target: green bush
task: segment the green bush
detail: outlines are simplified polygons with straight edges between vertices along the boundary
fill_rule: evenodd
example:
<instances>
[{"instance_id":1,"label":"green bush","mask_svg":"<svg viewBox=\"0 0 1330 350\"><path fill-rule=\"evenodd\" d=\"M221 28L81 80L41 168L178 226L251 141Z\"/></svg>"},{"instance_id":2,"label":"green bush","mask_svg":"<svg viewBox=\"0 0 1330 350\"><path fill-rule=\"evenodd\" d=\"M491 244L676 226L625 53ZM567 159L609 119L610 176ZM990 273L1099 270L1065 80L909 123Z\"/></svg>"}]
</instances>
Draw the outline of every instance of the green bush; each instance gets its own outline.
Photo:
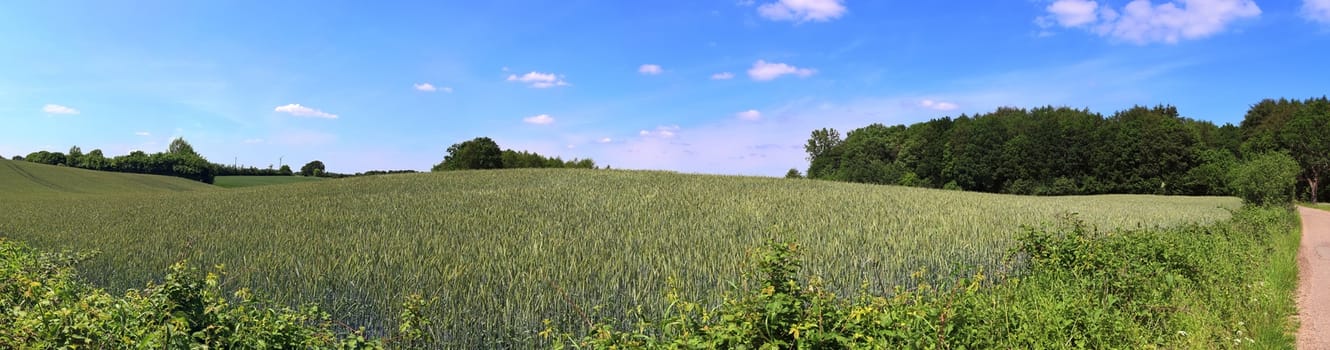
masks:
<instances>
[{"instance_id":1,"label":"green bush","mask_svg":"<svg viewBox=\"0 0 1330 350\"><path fill-rule=\"evenodd\" d=\"M364 329L351 329L333 320L329 314L311 305L295 309L266 307L244 289L228 294L222 290L222 267L205 275L183 263L173 264L162 284L151 284L140 290L131 290L118 297L79 282L73 266L90 257L89 253L40 253L22 244L0 238L0 311L0 349L89 348L161 348L178 349L201 348L242 349L281 348L336 349L423 348L432 341L424 330L432 324L419 312L432 302L414 295L404 304L398 333L391 338L371 339L365 336Z\"/></svg>"},{"instance_id":2,"label":"green bush","mask_svg":"<svg viewBox=\"0 0 1330 350\"><path fill-rule=\"evenodd\" d=\"M1270 205L1287 206L1291 204L1295 198L1295 185L1301 169L1297 162L1289 155L1282 153L1271 152L1254 156L1233 169L1230 174L1230 185L1233 191L1248 204L1259 205Z\"/></svg>"}]
</instances>

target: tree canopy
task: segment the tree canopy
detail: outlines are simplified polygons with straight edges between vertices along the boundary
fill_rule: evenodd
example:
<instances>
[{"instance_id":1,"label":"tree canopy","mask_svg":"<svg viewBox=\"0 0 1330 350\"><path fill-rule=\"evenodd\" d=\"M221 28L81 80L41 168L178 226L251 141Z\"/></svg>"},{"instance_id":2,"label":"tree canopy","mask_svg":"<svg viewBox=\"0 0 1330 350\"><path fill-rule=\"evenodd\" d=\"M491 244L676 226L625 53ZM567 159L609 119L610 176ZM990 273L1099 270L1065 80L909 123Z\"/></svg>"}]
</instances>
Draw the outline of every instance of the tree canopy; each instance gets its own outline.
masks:
<instances>
[{"instance_id":1,"label":"tree canopy","mask_svg":"<svg viewBox=\"0 0 1330 350\"><path fill-rule=\"evenodd\" d=\"M808 178L856 182L959 189L987 192L1048 195L1119 193L1156 194L1221 195L1235 194L1230 171L1246 158L1277 151L1291 155L1300 166L1298 191L1312 201L1325 194L1319 180L1330 172L1330 102L1323 98L1303 100L1264 100L1251 107L1240 126L1224 125L1182 117L1174 106L1134 107L1105 116L1085 110L1051 106L1031 109L1000 108L990 113L939 118L917 124L888 126L877 123L850 131L842 141L836 129L813 130L805 147L809 159Z\"/></svg>"},{"instance_id":2,"label":"tree canopy","mask_svg":"<svg viewBox=\"0 0 1330 350\"><path fill-rule=\"evenodd\" d=\"M318 160L314 160L301 167L300 172L301 176L315 176L313 177L321 176L326 173L326 168L323 162Z\"/></svg>"},{"instance_id":3,"label":"tree canopy","mask_svg":"<svg viewBox=\"0 0 1330 350\"><path fill-rule=\"evenodd\" d=\"M558 157L547 157L533 152L509 150L500 150L499 144L487 137L479 137L471 140L452 145L448 149L444 160L433 167L433 171L529 168L581 168L592 169L597 167L592 159L575 159L566 161Z\"/></svg>"}]
</instances>

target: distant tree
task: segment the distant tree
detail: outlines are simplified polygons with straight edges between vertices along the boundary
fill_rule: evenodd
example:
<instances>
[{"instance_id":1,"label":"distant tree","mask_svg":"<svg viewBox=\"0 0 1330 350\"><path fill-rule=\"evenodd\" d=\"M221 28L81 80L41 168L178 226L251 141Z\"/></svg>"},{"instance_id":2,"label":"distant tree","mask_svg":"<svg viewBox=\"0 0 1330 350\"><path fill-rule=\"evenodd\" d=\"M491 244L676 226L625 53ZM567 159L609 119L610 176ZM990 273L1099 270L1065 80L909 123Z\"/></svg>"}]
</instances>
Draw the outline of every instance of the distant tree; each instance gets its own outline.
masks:
<instances>
[{"instance_id":1,"label":"distant tree","mask_svg":"<svg viewBox=\"0 0 1330 350\"><path fill-rule=\"evenodd\" d=\"M16 161L22 161L25 159L21 156L19 155L14 155L11 159L11 160Z\"/></svg>"},{"instance_id":2,"label":"distant tree","mask_svg":"<svg viewBox=\"0 0 1330 350\"><path fill-rule=\"evenodd\" d=\"M173 139L168 148L168 153L180 155L187 155L198 156L190 144L181 137L176 137L178 138Z\"/></svg>"},{"instance_id":3,"label":"distant tree","mask_svg":"<svg viewBox=\"0 0 1330 350\"><path fill-rule=\"evenodd\" d=\"M795 168L792 168L786 173L785 178L790 179L798 179L803 178L803 176L799 171L799 170Z\"/></svg>"},{"instance_id":4,"label":"distant tree","mask_svg":"<svg viewBox=\"0 0 1330 350\"><path fill-rule=\"evenodd\" d=\"M303 176L313 176L315 177L323 175L326 171L325 165L319 160L315 160L306 164L301 168L300 173Z\"/></svg>"},{"instance_id":5,"label":"distant tree","mask_svg":"<svg viewBox=\"0 0 1330 350\"><path fill-rule=\"evenodd\" d=\"M838 131L831 128L824 128L812 131L811 135L804 148L808 156L806 159L811 163L806 175L810 178L830 178L840 166L840 156L839 147L842 142Z\"/></svg>"},{"instance_id":6,"label":"distant tree","mask_svg":"<svg viewBox=\"0 0 1330 350\"><path fill-rule=\"evenodd\" d=\"M447 149L447 154L442 162L433 167L431 171L463 170L476 169L499 169L504 167L503 158L503 152L493 140L487 137L479 137L472 140L454 144Z\"/></svg>"},{"instance_id":7,"label":"distant tree","mask_svg":"<svg viewBox=\"0 0 1330 350\"><path fill-rule=\"evenodd\" d=\"M39 151L28 154L25 158L29 162L52 165L65 165L67 161L66 157L63 153L57 152Z\"/></svg>"},{"instance_id":8,"label":"distant tree","mask_svg":"<svg viewBox=\"0 0 1330 350\"><path fill-rule=\"evenodd\" d=\"M289 165L282 165L280 169L278 171L279 174L285 176L289 176L293 174L292 170Z\"/></svg>"},{"instance_id":9,"label":"distant tree","mask_svg":"<svg viewBox=\"0 0 1330 350\"><path fill-rule=\"evenodd\" d=\"M71 147L66 157L65 165L72 167L82 167L83 154L80 148L76 145Z\"/></svg>"},{"instance_id":10,"label":"distant tree","mask_svg":"<svg viewBox=\"0 0 1330 350\"><path fill-rule=\"evenodd\" d=\"M111 160L106 158L103 154L102 150L98 149L94 149L87 154L83 156L81 166L88 169L97 170L111 170Z\"/></svg>"}]
</instances>

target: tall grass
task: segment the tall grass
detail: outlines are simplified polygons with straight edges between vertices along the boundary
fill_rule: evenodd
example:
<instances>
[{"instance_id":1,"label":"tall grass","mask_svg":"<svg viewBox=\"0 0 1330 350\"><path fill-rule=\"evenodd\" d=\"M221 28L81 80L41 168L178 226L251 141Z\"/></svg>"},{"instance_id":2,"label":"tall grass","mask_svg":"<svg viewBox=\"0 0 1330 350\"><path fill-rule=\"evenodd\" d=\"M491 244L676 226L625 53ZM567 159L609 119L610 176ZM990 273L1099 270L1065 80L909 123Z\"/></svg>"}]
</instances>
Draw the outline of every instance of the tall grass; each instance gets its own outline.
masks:
<instances>
[{"instance_id":1,"label":"tall grass","mask_svg":"<svg viewBox=\"0 0 1330 350\"><path fill-rule=\"evenodd\" d=\"M1042 198L785 179L690 175L656 172L533 169L395 175L204 192L37 195L0 196L0 232L40 247L94 249L104 252L80 268L94 283L119 289L135 287L159 278L162 268L183 257L200 266L227 265L231 278L225 282L287 303L318 302L335 315L352 315L345 322L378 330L390 329L395 304L412 292L437 297L435 338L455 347L498 347L525 344L547 319L573 327L596 315L624 319L640 304L645 314L659 313L670 280L691 300L713 300L741 276L746 249L760 244L775 227L804 243L807 272L849 284L832 288L887 290L922 268L944 277L959 266L996 266L1020 226L1050 221L1060 213L1074 212L1092 226L1113 228L1212 222L1226 218L1240 203L1234 198L1111 196Z\"/></svg>"}]
</instances>

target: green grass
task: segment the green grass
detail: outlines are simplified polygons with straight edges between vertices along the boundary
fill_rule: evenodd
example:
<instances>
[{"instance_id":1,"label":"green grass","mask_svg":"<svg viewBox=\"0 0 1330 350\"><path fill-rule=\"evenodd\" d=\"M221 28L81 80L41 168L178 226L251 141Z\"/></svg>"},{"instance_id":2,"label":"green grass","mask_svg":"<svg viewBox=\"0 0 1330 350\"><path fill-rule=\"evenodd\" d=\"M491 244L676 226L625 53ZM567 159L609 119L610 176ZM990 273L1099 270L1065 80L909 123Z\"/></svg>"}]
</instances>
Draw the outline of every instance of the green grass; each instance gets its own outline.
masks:
<instances>
[{"instance_id":1,"label":"green grass","mask_svg":"<svg viewBox=\"0 0 1330 350\"><path fill-rule=\"evenodd\" d=\"M235 188L259 186L286 184L325 180L324 178L300 176L217 176L214 181L215 186L226 188Z\"/></svg>"},{"instance_id":2,"label":"green grass","mask_svg":"<svg viewBox=\"0 0 1330 350\"><path fill-rule=\"evenodd\" d=\"M1299 202L1298 205L1304 206L1317 209L1323 210L1330 211L1330 203L1326 203L1322 202L1318 203L1303 202Z\"/></svg>"},{"instance_id":3,"label":"green grass","mask_svg":"<svg viewBox=\"0 0 1330 350\"><path fill-rule=\"evenodd\" d=\"M714 300L740 277L748 249L759 245L773 229L786 232L805 246L807 272L824 277L835 287L852 291L864 283L872 290L885 291L922 267L943 277L958 266L996 266L1021 226L1051 221L1060 213L1073 212L1090 224L1105 228L1220 221L1241 204L1236 198L1135 196L1029 197L817 181L626 171L524 169L379 176L216 191L165 193L128 190L91 197L83 195L0 195L0 233L46 249L99 249L103 253L80 268L92 282L116 289L133 288L160 277L161 269L184 257L199 265L225 264L231 276L225 282L286 303L317 302L352 323L386 330L395 304L414 291L439 298L437 336L457 347L493 347L504 341L529 338L546 318L565 325L582 324L582 313L626 319L632 307L642 305L648 314L657 312L671 283L692 300Z\"/></svg>"}]
</instances>

